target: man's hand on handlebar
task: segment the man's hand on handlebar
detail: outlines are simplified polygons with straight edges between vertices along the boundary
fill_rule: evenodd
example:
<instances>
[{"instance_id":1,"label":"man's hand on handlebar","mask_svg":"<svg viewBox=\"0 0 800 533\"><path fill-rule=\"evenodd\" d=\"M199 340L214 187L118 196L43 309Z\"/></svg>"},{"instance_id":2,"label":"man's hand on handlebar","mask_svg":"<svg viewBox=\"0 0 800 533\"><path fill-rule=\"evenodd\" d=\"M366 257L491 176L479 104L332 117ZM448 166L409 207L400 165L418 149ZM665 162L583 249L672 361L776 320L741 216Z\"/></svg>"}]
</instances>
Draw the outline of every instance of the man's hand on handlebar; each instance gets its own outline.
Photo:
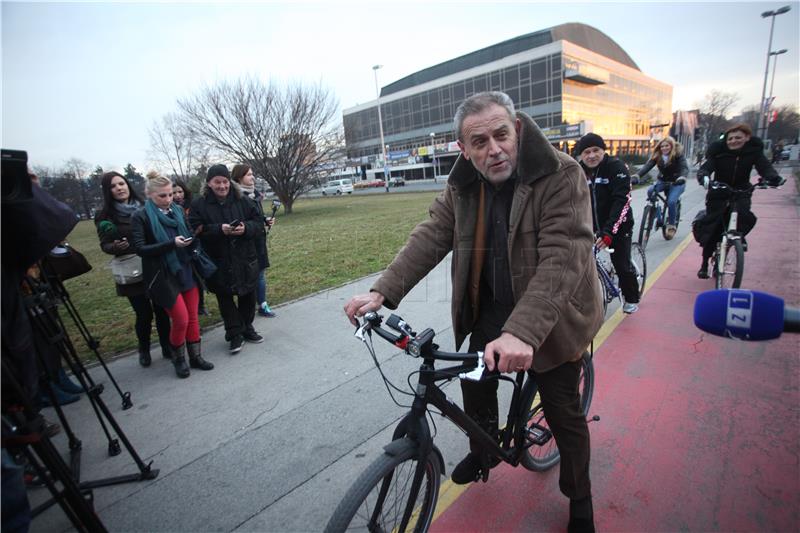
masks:
<instances>
[{"instance_id":1,"label":"man's hand on handlebar","mask_svg":"<svg viewBox=\"0 0 800 533\"><path fill-rule=\"evenodd\" d=\"M511 334L504 331L501 336L486 345L484 352L484 361L489 372L496 369L503 373L508 373L526 371L532 367L532 363L534 352L533 347ZM495 354L498 356L497 365L495 365Z\"/></svg>"},{"instance_id":2,"label":"man's hand on handlebar","mask_svg":"<svg viewBox=\"0 0 800 533\"><path fill-rule=\"evenodd\" d=\"M383 305L385 298L383 295L375 291L365 294L357 295L351 298L343 308L349 320L355 326L359 325L354 317L361 317L367 312L379 310Z\"/></svg>"}]
</instances>

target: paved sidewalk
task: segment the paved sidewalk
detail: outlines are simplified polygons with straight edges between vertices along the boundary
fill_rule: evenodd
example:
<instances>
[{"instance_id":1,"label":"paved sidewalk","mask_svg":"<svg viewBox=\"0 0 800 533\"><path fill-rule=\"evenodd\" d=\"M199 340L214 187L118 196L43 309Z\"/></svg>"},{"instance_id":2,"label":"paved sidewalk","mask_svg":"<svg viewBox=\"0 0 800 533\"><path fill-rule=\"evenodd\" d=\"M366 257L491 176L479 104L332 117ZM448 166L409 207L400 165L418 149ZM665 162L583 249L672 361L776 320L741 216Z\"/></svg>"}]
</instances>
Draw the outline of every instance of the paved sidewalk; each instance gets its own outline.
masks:
<instances>
[{"instance_id":1,"label":"paved sidewalk","mask_svg":"<svg viewBox=\"0 0 800 533\"><path fill-rule=\"evenodd\" d=\"M788 334L774 341L755 343L714 337L695 329L692 320L695 295L713 288L713 280L696 279L701 253L689 236L681 253L646 293L638 314L612 317L603 328L610 334L595 355L596 389L591 411L602 419L590 425L592 436L592 474L596 527L600 531L800 531L800 336ZM496 531L565 531L568 515L567 501L558 490L558 468L541 475L503 465L493 470L490 482L473 484L434 521L433 532ZM743 287L780 295L789 305L800 306L800 216L795 179L790 179L781 190L756 190L752 206L760 220L748 240Z\"/></svg>"}]
</instances>

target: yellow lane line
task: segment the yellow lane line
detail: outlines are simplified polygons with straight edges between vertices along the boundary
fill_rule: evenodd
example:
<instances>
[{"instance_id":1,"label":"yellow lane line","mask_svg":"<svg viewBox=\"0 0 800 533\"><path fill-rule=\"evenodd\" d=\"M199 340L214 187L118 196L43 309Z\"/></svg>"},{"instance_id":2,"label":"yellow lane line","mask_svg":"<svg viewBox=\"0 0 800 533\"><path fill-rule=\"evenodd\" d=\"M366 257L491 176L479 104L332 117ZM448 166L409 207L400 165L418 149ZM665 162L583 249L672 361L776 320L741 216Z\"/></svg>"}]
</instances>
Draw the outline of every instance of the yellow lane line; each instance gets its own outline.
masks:
<instances>
[{"instance_id":1,"label":"yellow lane line","mask_svg":"<svg viewBox=\"0 0 800 533\"><path fill-rule=\"evenodd\" d=\"M471 484L463 485L457 485L448 479L441 484L439 498L433 518L434 521L443 513L469 488ZM691 232L667 257L652 274L648 274L646 280L645 295L665 271L694 240ZM606 320L593 341L595 350L599 348L621 322L624 316L620 308Z\"/></svg>"}]
</instances>

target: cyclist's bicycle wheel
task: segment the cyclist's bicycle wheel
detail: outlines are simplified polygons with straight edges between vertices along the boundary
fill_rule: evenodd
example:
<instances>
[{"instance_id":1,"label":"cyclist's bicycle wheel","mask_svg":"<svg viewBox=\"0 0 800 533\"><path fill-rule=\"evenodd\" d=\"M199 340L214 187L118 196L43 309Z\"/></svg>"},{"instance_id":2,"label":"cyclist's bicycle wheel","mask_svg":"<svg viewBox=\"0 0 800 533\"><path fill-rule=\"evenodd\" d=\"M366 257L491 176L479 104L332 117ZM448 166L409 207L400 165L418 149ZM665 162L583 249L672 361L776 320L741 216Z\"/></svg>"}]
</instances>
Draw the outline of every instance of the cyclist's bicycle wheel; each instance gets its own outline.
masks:
<instances>
[{"instance_id":1,"label":"cyclist's bicycle wheel","mask_svg":"<svg viewBox=\"0 0 800 533\"><path fill-rule=\"evenodd\" d=\"M653 207L649 204L646 204L643 211L639 234L639 239L638 243L642 246L643 249L646 248L653 225L653 221L655 215Z\"/></svg>"},{"instance_id":2,"label":"cyclist's bicycle wheel","mask_svg":"<svg viewBox=\"0 0 800 533\"><path fill-rule=\"evenodd\" d=\"M540 397L535 381L530 380L522 394L523 416L527 422L529 446L522 458L521 464L528 470L540 472L550 469L560 461L560 455L553 436L544 415ZM580 398L580 404L583 415L587 415L591 404L594 386L594 373L591 355L585 351L581 360L581 368L578 387Z\"/></svg>"},{"instance_id":3,"label":"cyclist's bicycle wheel","mask_svg":"<svg viewBox=\"0 0 800 533\"><path fill-rule=\"evenodd\" d=\"M403 515L411 497L410 490L419 459L416 445L408 440L395 455L384 453L363 472L347 492L325 528L325 533L336 533L345 531L384 532L399 531ZM418 493L411 504L413 511L405 531L426 532L430 527L438 497L441 472L440 464L436 453L432 451L425 460L423 480Z\"/></svg>"},{"instance_id":4,"label":"cyclist's bicycle wheel","mask_svg":"<svg viewBox=\"0 0 800 533\"><path fill-rule=\"evenodd\" d=\"M643 247L636 243L631 244L631 261L635 272L639 290L639 296L641 297L645 289L647 271L646 256Z\"/></svg>"},{"instance_id":5,"label":"cyclist's bicycle wheel","mask_svg":"<svg viewBox=\"0 0 800 533\"><path fill-rule=\"evenodd\" d=\"M719 244L715 256L715 265L714 272L717 289L728 288L739 288L743 277L744 261L744 250L740 239L736 238L732 239L724 238L722 243ZM721 264L719 260L720 256L720 251L724 245L724 258Z\"/></svg>"}]
</instances>

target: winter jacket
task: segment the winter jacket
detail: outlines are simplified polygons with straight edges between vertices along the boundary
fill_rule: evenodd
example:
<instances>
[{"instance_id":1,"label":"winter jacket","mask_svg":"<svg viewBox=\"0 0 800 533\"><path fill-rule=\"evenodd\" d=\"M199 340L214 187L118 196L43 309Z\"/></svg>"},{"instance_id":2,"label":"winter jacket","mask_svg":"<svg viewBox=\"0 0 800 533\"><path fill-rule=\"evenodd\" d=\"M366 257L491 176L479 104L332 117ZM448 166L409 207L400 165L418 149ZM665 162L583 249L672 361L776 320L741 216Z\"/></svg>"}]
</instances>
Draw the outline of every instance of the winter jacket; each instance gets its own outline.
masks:
<instances>
[{"instance_id":1,"label":"winter jacket","mask_svg":"<svg viewBox=\"0 0 800 533\"><path fill-rule=\"evenodd\" d=\"M639 177L646 175L654 166L658 167L659 174L658 179L670 183L674 182L677 178L682 177L686 178L689 174L689 168L686 159L682 154L678 154L671 162L665 165L661 156L656 159L651 158L647 163L639 169L637 173Z\"/></svg>"},{"instance_id":2,"label":"winter jacket","mask_svg":"<svg viewBox=\"0 0 800 533\"><path fill-rule=\"evenodd\" d=\"M579 357L601 325L603 314L597 275L592 253L593 238L589 194L583 175L574 160L554 149L530 117L523 113L517 113L521 125L517 169L517 182L511 206L508 239L508 254L515 306L502 329L532 346L534 350L533 369L543 372ZM458 158L448 179L447 186L429 208L430 218L415 227L405 246L372 288L385 297L384 305L391 309L440 261L451 252L452 295L451 312L457 349L472 330L478 310L472 307L468 286L478 211L481 178L471 163L462 156Z\"/></svg>"},{"instance_id":3,"label":"winter jacket","mask_svg":"<svg viewBox=\"0 0 800 533\"><path fill-rule=\"evenodd\" d=\"M131 218L132 242L138 255L142 257L143 282L148 296L154 303L166 309L171 309L175 304L180 288L177 278L168 268L164 256L168 251L177 250L174 240L163 242L157 242L145 209L140 209ZM183 250L189 252L195 245L194 243ZM186 263L187 254L182 262Z\"/></svg>"},{"instance_id":4,"label":"winter jacket","mask_svg":"<svg viewBox=\"0 0 800 533\"><path fill-rule=\"evenodd\" d=\"M698 172L698 181L702 181L702 177L714 174L713 179L727 184L735 189L743 190L749 188L751 172L754 166L765 182L774 182L780 179L778 174L763 153L763 142L758 137L751 137L740 150L730 150L724 140L717 141L711 144L706 153L706 160Z\"/></svg>"},{"instance_id":5,"label":"winter jacket","mask_svg":"<svg viewBox=\"0 0 800 533\"><path fill-rule=\"evenodd\" d=\"M132 229L132 215L127 215L118 213L113 206L108 209L108 214L102 214L95 218L95 223L102 251L113 256L119 256L133 254L137 252L133 242ZM116 292L118 296L130 297L140 295L146 293L146 286L143 281L138 283L124 285L116 284ZM102 220L107 220L113 223L117 229L116 235L101 232L99 227ZM126 250L116 250L113 244L113 240L120 240L125 237L130 245Z\"/></svg>"},{"instance_id":6,"label":"winter jacket","mask_svg":"<svg viewBox=\"0 0 800 533\"><path fill-rule=\"evenodd\" d=\"M592 202L595 230L597 234L612 237L628 233L632 230L634 223L633 214L631 210L631 191L630 176L626 165L617 158L606 154L597 167L590 169L581 161L581 166L585 172L592 194Z\"/></svg>"},{"instance_id":7,"label":"winter jacket","mask_svg":"<svg viewBox=\"0 0 800 533\"><path fill-rule=\"evenodd\" d=\"M259 270L262 270L270 266L268 255L267 242L267 236L265 227L262 226L262 230L256 238L255 246L258 258L258 262ZM254 197L252 198L246 194L242 195L254 202L259 214L260 220L265 221L265 216L262 204L263 195L256 190Z\"/></svg>"},{"instance_id":8,"label":"winter jacket","mask_svg":"<svg viewBox=\"0 0 800 533\"><path fill-rule=\"evenodd\" d=\"M199 235L204 250L218 268L214 275L206 281L209 291L219 294L246 294L256 289L259 269L255 243L259 235L263 233L263 221L253 201L243 196L237 184L231 181L231 187L227 196L223 202L219 201L211 190L207 189L203 195L192 201L188 222L195 231L202 226L202 230ZM227 236L222 231L222 224L227 224L235 220L240 220L245 226L245 233L240 236Z\"/></svg>"}]
</instances>

